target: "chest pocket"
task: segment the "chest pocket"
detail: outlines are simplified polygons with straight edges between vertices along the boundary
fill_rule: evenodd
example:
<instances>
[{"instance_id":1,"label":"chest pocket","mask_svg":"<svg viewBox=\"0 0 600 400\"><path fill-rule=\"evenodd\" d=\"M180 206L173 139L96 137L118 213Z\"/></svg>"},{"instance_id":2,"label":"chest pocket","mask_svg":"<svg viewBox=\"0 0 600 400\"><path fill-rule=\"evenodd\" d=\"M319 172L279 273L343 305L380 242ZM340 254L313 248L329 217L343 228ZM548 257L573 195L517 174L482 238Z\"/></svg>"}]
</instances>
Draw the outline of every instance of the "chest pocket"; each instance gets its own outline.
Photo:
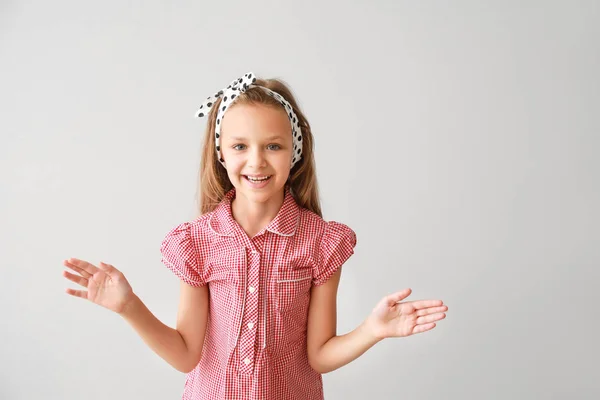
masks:
<instances>
[{"instance_id":1,"label":"chest pocket","mask_svg":"<svg viewBox=\"0 0 600 400\"><path fill-rule=\"evenodd\" d=\"M312 268L298 268L280 267L278 271L276 283L277 287L277 309L281 312L296 309L302 309L308 304L312 282Z\"/></svg>"}]
</instances>

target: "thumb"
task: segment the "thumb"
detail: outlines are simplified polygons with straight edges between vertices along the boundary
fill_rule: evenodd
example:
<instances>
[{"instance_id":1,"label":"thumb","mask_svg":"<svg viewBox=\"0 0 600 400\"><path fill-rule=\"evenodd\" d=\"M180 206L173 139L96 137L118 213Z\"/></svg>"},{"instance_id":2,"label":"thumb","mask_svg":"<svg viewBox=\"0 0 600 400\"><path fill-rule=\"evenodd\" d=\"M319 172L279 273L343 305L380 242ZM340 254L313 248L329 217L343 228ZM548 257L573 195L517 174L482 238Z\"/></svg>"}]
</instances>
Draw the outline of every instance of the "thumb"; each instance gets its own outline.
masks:
<instances>
[{"instance_id":1,"label":"thumb","mask_svg":"<svg viewBox=\"0 0 600 400\"><path fill-rule=\"evenodd\" d=\"M406 298L413 292L410 288L407 288L400 291L392 294L388 296L386 300L388 305L392 306Z\"/></svg>"}]
</instances>

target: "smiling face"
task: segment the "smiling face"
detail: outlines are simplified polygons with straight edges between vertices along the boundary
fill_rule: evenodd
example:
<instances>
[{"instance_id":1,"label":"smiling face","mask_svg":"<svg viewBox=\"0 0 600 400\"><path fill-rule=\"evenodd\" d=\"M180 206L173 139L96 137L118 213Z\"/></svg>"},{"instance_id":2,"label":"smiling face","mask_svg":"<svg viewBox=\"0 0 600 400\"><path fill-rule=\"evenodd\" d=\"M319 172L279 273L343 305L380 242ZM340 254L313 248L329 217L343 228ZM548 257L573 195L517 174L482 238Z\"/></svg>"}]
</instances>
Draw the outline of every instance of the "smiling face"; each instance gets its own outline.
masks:
<instances>
[{"instance_id":1,"label":"smiling face","mask_svg":"<svg viewBox=\"0 0 600 400\"><path fill-rule=\"evenodd\" d=\"M289 119L284 109L260 104L237 104L231 106L223 119L221 127L221 151L229 179L236 190L236 195L241 195L251 202L260 203L266 203L275 195L281 196L284 187L289 175L293 149L292 131Z\"/></svg>"}]
</instances>

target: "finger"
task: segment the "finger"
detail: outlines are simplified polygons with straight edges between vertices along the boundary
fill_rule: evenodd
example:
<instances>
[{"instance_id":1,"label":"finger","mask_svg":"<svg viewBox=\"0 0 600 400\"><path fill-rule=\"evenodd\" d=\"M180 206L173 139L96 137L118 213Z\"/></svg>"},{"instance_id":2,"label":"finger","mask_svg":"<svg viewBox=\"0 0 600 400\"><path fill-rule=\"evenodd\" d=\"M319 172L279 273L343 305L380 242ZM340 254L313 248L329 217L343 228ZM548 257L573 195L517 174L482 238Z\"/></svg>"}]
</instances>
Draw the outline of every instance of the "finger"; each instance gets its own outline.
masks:
<instances>
[{"instance_id":1,"label":"finger","mask_svg":"<svg viewBox=\"0 0 600 400\"><path fill-rule=\"evenodd\" d=\"M63 265L69 268L83 276L85 278L89 279L92 275L82 269L71 263L67 260L63 260Z\"/></svg>"},{"instance_id":2,"label":"finger","mask_svg":"<svg viewBox=\"0 0 600 400\"><path fill-rule=\"evenodd\" d=\"M406 288L401 291L394 293L386 297L386 303L391 306L392 306L406 298L413 292L410 288Z\"/></svg>"},{"instance_id":3,"label":"finger","mask_svg":"<svg viewBox=\"0 0 600 400\"><path fill-rule=\"evenodd\" d=\"M63 271L63 276L72 281L82 286L87 288L88 284L88 279L84 278L81 276L73 274L67 271Z\"/></svg>"},{"instance_id":4,"label":"finger","mask_svg":"<svg viewBox=\"0 0 600 400\"><path fill-rule=\"evenodd\" d=\"M88 262L74 258L71 258L67 260L67 261L72 264L81 269L92 275L96 273L98 269L97 267Z\"/></svg>"},{"instance_id":5,"label":"finger","mask_svg":"<svg viewBox=\"0 0 600 400\"><path fill-rule=\"evenodd\" d=\"M114 274L117 270L112 265L101 262L99 264L99 268L105 272L110 276L114 275Z\"/></svg>"},{"instance_id":6,"label":"finger","mask_svg":"<svg viewBox=\"0 0 600 400\"><path fill-rule=\"evenodd\" d=\"M434 323L429 323L431 324L421 325L417 325L413 330L413 334L421 333L432 329L437 325Z\"/></svg>"},{"instance_id":7,"label":"finger","mask_svg":"<svg viewBox=\"0 0 600 400\"><path fill-rule=\"evenodd\" d=\"M435 314L419 317L416 319L416 323L420 325L437 321L445 318L447 314L441 313L437 313Z\"/></svg>"},{"instance_id":8,"label":"finger","mask_svg":"<svg viewBox=\"0 0 600 400\"><path fill-rule=\"evenodd\" d=\"M445 312L449 309L446 305L442 305L444 306L433 307L421 309L416 312L416 314L418 317L440 312Z\"/></svg>"},{"instance_id":9,"label":"finger","mask_svg":"<svg viewBox=\"0 0 600 400\"><path fill-rule=\"evenodd\" d=\"M76 290L69 288L68 288L65 290L67 294L77 297L80 297L84 299L87 299L87 291L80 290Z\"/></svg>"},{"instance_id":10,"label":"finger","mask_svg":"<svg viewBox=\"0 0 600 400\"><path fill-rule=\"evenodd\" d=\"M443 305L443 301L441 300L419 300L411 302L413 306L417 309L422 309L431 307L435 307Z\"/></svg>"}]
</instances>

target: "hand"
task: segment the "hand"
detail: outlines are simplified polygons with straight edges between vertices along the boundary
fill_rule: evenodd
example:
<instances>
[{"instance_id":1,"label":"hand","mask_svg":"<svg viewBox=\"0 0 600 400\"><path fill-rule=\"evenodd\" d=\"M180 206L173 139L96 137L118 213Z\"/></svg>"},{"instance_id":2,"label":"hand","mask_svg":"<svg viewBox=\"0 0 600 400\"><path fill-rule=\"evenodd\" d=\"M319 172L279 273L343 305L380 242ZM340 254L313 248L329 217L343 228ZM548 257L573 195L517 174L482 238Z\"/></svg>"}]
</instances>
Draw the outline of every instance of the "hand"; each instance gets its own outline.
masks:
<instances>
[{"instance_id":1,"label":"hand","mask_svg":"<svg viewBox=\"0 0 600 400\"><path fill-rule=\"evenodd\" d=\"M63 271L63 276L72 281L86 288L88 291L80 290L66 289L66 293L70 295L87 299L97 304L117 313L122 313L129 301L133 299L134 295L131 287L124 275L113 266L101 262L97 267L85 261L73 258L68 260L64 260L63 264L80 275L74 274L67 271Z\"/></svg>"},{"instance_id":2,"label":"hand","mask_svg":"<svg viewBox=\"0 0 600 400\"><path fill-rule=\"evenodd\" d=\"M402 302L400 301L411 295L412 289L405 289L401 291L383 298L376 306L366 322L367 326L376 338L381 339L392 337L403 337L427 331L433 329L436 325L434 322L445 318L448 307L440 300L425 300Z\"/></svg>"}]
</instances>

